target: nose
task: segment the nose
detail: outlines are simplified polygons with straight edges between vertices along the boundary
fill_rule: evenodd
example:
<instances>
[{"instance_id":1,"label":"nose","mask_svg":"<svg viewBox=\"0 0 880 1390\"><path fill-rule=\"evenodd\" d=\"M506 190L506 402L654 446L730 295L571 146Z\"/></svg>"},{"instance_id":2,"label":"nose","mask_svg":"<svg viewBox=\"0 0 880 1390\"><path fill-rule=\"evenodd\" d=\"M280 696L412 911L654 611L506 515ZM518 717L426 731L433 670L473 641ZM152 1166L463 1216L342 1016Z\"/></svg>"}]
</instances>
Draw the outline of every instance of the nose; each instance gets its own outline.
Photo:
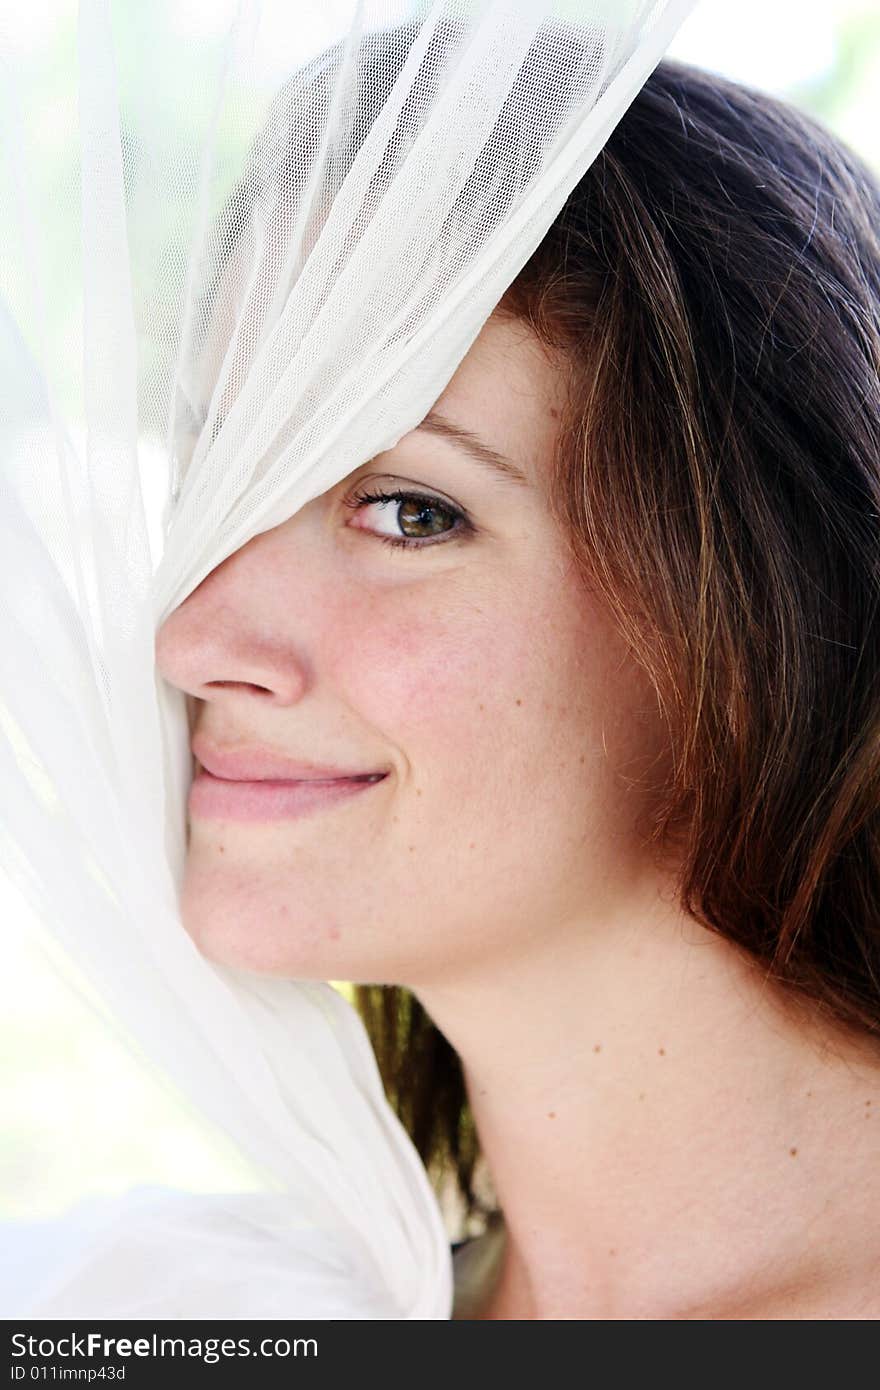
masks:
<instances>
[{"instance_id":1,"label":"nose","mask_svg":"<svg viewBox=\"0 0 880 1390\"><path fill-rule=\"evenodd\" d=\"M217 566L165 620L157 632L154 654L161 676L189 696L206 701L253 699L284 706L298 702L307 687L309 675L295 628L291 622L292 596L286 576L282 582L276 530L255 537Z\"/></svg>"}]
</instances>

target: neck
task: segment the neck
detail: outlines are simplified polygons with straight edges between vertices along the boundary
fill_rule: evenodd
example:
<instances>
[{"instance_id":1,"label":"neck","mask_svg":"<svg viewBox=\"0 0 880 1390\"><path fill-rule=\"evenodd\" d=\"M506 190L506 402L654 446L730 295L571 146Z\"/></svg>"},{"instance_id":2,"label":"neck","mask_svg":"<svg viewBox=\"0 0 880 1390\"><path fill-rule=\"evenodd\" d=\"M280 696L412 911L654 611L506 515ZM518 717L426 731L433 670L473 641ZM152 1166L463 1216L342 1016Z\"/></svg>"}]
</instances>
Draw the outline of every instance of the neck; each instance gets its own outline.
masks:
<instances>
[{"instance_id":1,"label":"neck","mask_svg":"<svg viewBox=\"0 0 880 1390\"><path fill-rule=\"evenodd\" d=\"M418 989L419 999L461 1057L472 1111L507 1229L502 1270L485 1316L536 1318L696 1318L810 1315L810 1307L856 1310L865 1288L876 1289L880 1252L880 1060L799 1022L733 946L650 894L636 918L596 927L569 922L565 931L543 932L525 954Z\"/></svg>"}]
</instances>

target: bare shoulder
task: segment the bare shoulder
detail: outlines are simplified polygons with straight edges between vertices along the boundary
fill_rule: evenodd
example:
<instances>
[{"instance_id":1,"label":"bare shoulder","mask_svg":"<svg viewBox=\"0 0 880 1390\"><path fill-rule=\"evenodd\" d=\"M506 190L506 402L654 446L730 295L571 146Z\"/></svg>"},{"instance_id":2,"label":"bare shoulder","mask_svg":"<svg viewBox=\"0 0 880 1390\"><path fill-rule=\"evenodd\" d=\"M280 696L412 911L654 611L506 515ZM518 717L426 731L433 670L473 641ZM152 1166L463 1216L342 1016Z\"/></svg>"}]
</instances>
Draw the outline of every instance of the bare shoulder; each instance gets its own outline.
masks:
<instances>
[{"instance_id":1,"label":"bare shoulder","mask_svg":"<svg viewBox=\"0 0 880 1390\"><path fill-rule=\"evenodd\" d=\"M880 1320L880 1279L867 1288L830 1292L825 1288L793 1297L774 1299L772 1303L762 1302L740 1307L719 1316L721 1320L830 1320L841 1321L864 1320Z\"/></svg>"}]
</instances>

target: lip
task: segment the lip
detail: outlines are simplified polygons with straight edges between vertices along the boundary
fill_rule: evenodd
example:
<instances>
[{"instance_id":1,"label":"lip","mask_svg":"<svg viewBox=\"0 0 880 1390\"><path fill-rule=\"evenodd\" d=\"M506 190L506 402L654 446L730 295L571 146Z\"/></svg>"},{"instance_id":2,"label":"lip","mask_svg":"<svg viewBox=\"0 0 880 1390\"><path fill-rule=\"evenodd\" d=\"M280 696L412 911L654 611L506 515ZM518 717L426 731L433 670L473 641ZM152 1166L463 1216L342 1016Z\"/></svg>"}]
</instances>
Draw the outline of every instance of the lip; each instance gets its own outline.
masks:
<instances>
[{"instance_id":1,"label":"lip","mask_svg":"<svg viewBox=\"0 0 880 1390\"><path fill-rule=\"evenodd\" d=\"M202 734L196 734L191 741L192 751L198 761L213 777L228 781L253 783L266 781L294 783L337 781L343 779L383 778L387 774L387 769L363 771L291 760L271 750L257 746L240 749L221 749L206 740Z\"/></svg>"},{"instance_id":2,"label":"lip","mask_svg":"<svg viewBox=\"0 0 880 1390\"><path fill-rule=\"evenodd\" d=\"M381 784L385 777L368 780L363 777L325 780L280 781L267 779L253 781L224 779L213 776L210 771L201 769L191 784L188 801L191 816L212 819L231 819L251 822L301 818L344 802Z\"/></svg>"}]
</instances>

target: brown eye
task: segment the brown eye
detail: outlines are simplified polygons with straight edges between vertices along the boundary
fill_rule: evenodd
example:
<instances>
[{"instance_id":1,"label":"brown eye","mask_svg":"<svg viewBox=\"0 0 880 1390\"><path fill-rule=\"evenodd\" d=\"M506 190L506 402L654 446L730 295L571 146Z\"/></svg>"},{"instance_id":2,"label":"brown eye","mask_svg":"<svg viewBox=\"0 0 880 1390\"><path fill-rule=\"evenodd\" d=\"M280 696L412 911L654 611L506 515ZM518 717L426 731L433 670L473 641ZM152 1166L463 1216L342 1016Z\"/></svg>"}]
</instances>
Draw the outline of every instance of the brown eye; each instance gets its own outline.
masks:
<instances>
[{"instance_id":1,"label":"brown eye","mask_svg":"<svg viewBox=\"0 0 880 1390\"><path fill-rule=\"evenodd\" d=\"M381 509L380 514L392 527L400 528L405 534L401 535L373 532L380 541L393 546L423 548L423 542L438 544L453 536L460 536L474 529L464 513L450 504L426 495L400 491L356 493L344 504L356 511L374 505ZM431 541L431 537L440 537L440 541Z\"/></svg>"}]
</instances>

